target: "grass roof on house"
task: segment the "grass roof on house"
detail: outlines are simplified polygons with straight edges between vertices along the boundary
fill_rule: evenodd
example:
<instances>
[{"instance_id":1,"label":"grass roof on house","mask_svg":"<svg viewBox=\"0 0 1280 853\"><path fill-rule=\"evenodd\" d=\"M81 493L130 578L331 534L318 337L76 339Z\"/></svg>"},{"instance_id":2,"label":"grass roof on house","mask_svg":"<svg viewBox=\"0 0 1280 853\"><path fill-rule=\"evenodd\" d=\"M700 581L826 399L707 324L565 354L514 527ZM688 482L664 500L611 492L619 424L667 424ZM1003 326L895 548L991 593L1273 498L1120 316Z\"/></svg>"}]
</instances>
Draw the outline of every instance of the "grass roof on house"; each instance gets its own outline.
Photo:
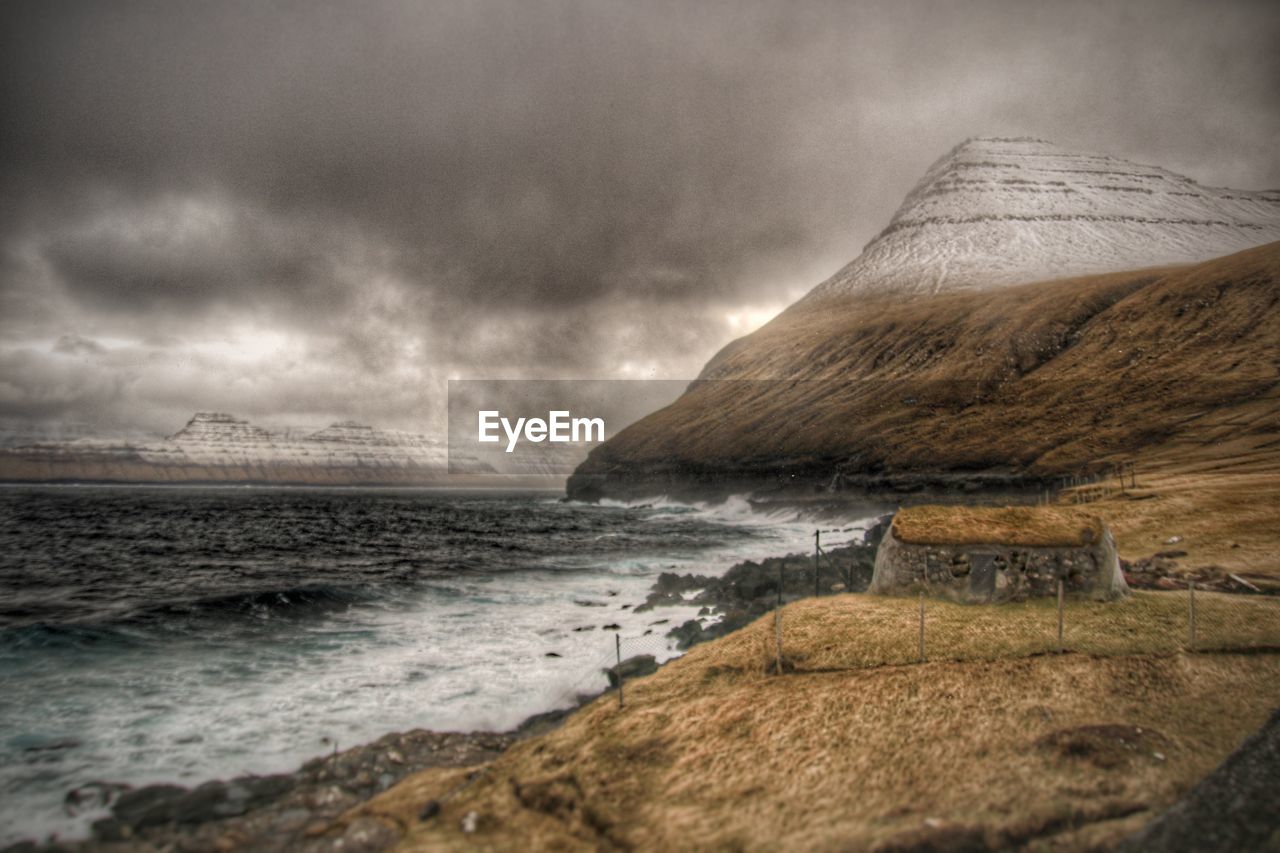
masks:
<instances>
[{"instance_id":1,"label":"grass roof on house","mask_svg":"<svg viewBox=\"0 0 1280 853\"><path fill-rule=\"evenodd\" d=\"M1103 524L1099 517L1079 508L1022 506L1012 507L959 506L927 505L905 508L898 511L893 520L893 534L901 541L914 544L945 545L1004 545L1034 547L1077 547L1098 542L1102 536Z\"/></svg>"}]
</instances>

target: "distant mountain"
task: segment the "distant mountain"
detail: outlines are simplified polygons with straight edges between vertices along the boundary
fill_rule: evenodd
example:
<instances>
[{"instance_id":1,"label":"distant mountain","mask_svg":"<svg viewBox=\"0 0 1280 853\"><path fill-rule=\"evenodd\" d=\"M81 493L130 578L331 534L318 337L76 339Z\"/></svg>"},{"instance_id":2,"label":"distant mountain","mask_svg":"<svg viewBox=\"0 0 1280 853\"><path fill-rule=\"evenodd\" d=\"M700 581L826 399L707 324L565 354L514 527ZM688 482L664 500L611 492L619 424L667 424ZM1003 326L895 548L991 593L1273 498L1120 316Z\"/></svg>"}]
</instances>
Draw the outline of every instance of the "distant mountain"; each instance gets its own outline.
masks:
<instances>
[{"instance_id":1,"label":"distant mountain","mask_svg":"<svg viewBox=\"0 0 1280 853\"><path fill-rule=\"evenodd\" d=\"M44 442L0 450L0 481L154 482L202 482L355 485L436 485L496 475L494 468L472 456L455 453L451 461L445 442L416 434L382 430L350 421L335 424L311 435L278 434L225 413L200 412L175 434L161 441L121 443L84 438L66 442Z\"/></svg>"},{"instance_id":2,"label":"distant mountain","mask_svg":"<svg viewBox=\"0 0 1280 853\"><path fill-rule=\"evenodd\" d=\"M1204 187L1174 172L1102 155L1072 152L1039 139L977 138L963 142L935 163L906 198L888 225L857 258L811 292L802 303L846 295L879 293L920 294L962 289L979 289L1089 274L1205 260L1280 239L1280 190L1257 192Z\"/></svg>"}]
</instances>

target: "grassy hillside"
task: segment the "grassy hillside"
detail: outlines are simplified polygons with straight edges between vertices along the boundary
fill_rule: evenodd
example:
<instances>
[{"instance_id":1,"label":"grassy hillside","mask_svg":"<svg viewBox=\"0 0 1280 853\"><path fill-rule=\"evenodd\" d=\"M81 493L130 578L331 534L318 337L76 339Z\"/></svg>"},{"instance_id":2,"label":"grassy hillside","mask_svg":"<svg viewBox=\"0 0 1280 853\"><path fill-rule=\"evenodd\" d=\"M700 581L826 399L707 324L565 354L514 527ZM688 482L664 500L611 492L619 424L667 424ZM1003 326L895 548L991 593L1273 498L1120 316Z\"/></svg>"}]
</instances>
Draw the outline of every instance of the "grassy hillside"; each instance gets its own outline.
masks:
<instances>
[{"instance_id":1,"label":"grassy hillside","mask_svg":"<svg viewBox=\"0 0 1280 853\"><path fill-rule=\"evenodd\" d=\"M677 402L628 428L594 451L569 483L574 494L664 490L683 482L747 479L821 483L841 472L849 485L900 493L934 483L975 490L992 483L1031 483L1103 468L1214 424L1228 438L1274 454L1280 437L1280 242L1197 265L1077 278L990 291L908 299L885 297L837 300L795 306L755 333L729 345L709 363L702 376Z\"/></svg>"},{"instance_id":2,"label":"grassy hillside","mask_svg":"<svg viewBox=\"0 0 1280 853\"><path fill-rule=\"evenodd\" d=\"M434 770L417 774L343 817L329 832L341 833L359 822L375 821L402 835L402 849L779 849L895 849L947 840L1003 846L1032 842L1073 848L1119 837L1152 818L1218 763L1280 703L1280 657L1270 653L1190 655L1173 651L1185 602L1173 594L1145 594L1119 605L1082 605L1068 613L1068 623L1089 635L1109 636L1129 649L1166 650L1158 656L1037 655L1053 620L1052 608L1035 602L1011 609L930 605L940 644L957 619L988 621L951 635L952 651L985 659L876 666L898 654L904 627L910 648L915 601L848 596L800 601L786 608L782 616L788 659L817 671L776 676L765 673L774 634L771 616L719 641L695 648L657 673L628 684L625 709L607 695L576 714L559 730L517 745L482 771ZM423 818L423 806L438 800L439 813ZM1246 607L1274 606L1259 598ZM463 828L473 812L474 832Z\"/></svg>"}]
</instances>

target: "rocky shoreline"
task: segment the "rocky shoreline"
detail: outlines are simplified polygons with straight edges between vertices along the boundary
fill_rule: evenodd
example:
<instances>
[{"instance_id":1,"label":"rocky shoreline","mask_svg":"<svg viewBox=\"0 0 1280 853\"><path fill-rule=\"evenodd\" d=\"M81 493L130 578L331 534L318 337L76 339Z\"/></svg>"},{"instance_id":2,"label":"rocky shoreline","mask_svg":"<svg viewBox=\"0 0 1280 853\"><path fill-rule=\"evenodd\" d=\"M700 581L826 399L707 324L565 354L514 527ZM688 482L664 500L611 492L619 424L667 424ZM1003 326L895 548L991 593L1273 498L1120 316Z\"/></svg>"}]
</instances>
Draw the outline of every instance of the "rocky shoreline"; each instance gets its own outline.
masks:
<instances>
[{"instance_id":1,"label":"rocky shoreline","mask_svg":"<svg viewBox=\"0 0 1280 853\"><path fill-rule=\"evenodd\" d=\"M192 789L171 785L154 785L135 789L104 782L89 783L66 794L65 806L71 815L110 808L112 815L94 822L90 840L67 842L22 842L4 849L3 853L32 850L261 850L348 851L381 850L397 841L395 834L374 820L339 821L340 816L419 770L446 767L477 767L491 761L516 742L551 731L576 710L603 694L581 694L572 707L535 714L509 732L437 732L421 730L389 734L375 741L310 760L293 773L210 781ZM696 608L696 615L665 630L681 651L733 632L783 603L814 595L864 591L871 581L876 551L891 518L885 515L856 542L822 552L816 579L813 555L797 554L738 563L722 576L662 573L635 612L673 606ZM1175 561L1180 552L1164 552L1123 566L1136 587L1158 588L1171 583L1186 586ZM639 655L605 671L614 690L619 680L649 675L661 665L651 655ZM1197 579L1209 586L1229 587L1207 576Z\"/></svg>"},{"instance_id":2,"label":"rocky shoreline","mask_svg":"<svg viewBox=\"0 0 1280 853\"><path fill-rule=\"evenodd\" d=\"M533 715L509 732L436 732L421 730L389 734L375 741L310 760L295 772L210 781L193 788L162 784L136 788L108 782L92 782L68 792L63 805L71 816L110 808L110 816L93 822L90 839L75 841L20 842L4 849L3 853L24 851L227 850L373 851L383 849L397 840L385 826L370 820L339 824L338 817L412 774L428 768L480 766L492 760L517 741L551 731L578 708L602 694L581 695L574 706ZM636 605L637 613L660 606L681 605L696 609L697 615L666 631L681 650L726 635L775 607L780 598L784 603L815 594L813 555L791 555L735 564L723 577L667 573L660 575L645 601ZM863 541L823 552L816 585L823 595L869 585L877 543L887 526L887 517L863 536ZM623 660L620 669L623 679L646 675L660 666L652 656L644 655ZM619 667L606 670L612 689L616 687Z\"/></svg>"}]
</instances>

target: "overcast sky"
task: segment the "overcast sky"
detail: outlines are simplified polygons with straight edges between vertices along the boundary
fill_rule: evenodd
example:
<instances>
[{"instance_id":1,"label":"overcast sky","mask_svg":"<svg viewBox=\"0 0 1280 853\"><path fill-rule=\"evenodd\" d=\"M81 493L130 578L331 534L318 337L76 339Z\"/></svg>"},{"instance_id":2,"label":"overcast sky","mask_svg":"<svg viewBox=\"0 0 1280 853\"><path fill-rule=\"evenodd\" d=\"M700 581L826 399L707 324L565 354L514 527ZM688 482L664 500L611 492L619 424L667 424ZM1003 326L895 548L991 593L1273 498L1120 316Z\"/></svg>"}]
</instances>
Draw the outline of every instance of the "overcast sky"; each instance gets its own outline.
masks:
<instances>
[{"instance_id":1,"label":"overcast sky","mask_svg":"<svg viewBox=\"0 0 1280 853\"><path fill-rule=\"evenodd\" d=\"M195 409L225 410L272 425L320 425L342 417L421 431L438 429L446 378L692 377L717 348L759 324L858 254L933 160L970 135L1025 135L1166 167L1212 185L1280 189L1280 3L1100 2L538 2L7 2L0 6L5 45L0 60L0 423L85 423L97 430L175 431Z\"/></svg>"}]
</instances>

